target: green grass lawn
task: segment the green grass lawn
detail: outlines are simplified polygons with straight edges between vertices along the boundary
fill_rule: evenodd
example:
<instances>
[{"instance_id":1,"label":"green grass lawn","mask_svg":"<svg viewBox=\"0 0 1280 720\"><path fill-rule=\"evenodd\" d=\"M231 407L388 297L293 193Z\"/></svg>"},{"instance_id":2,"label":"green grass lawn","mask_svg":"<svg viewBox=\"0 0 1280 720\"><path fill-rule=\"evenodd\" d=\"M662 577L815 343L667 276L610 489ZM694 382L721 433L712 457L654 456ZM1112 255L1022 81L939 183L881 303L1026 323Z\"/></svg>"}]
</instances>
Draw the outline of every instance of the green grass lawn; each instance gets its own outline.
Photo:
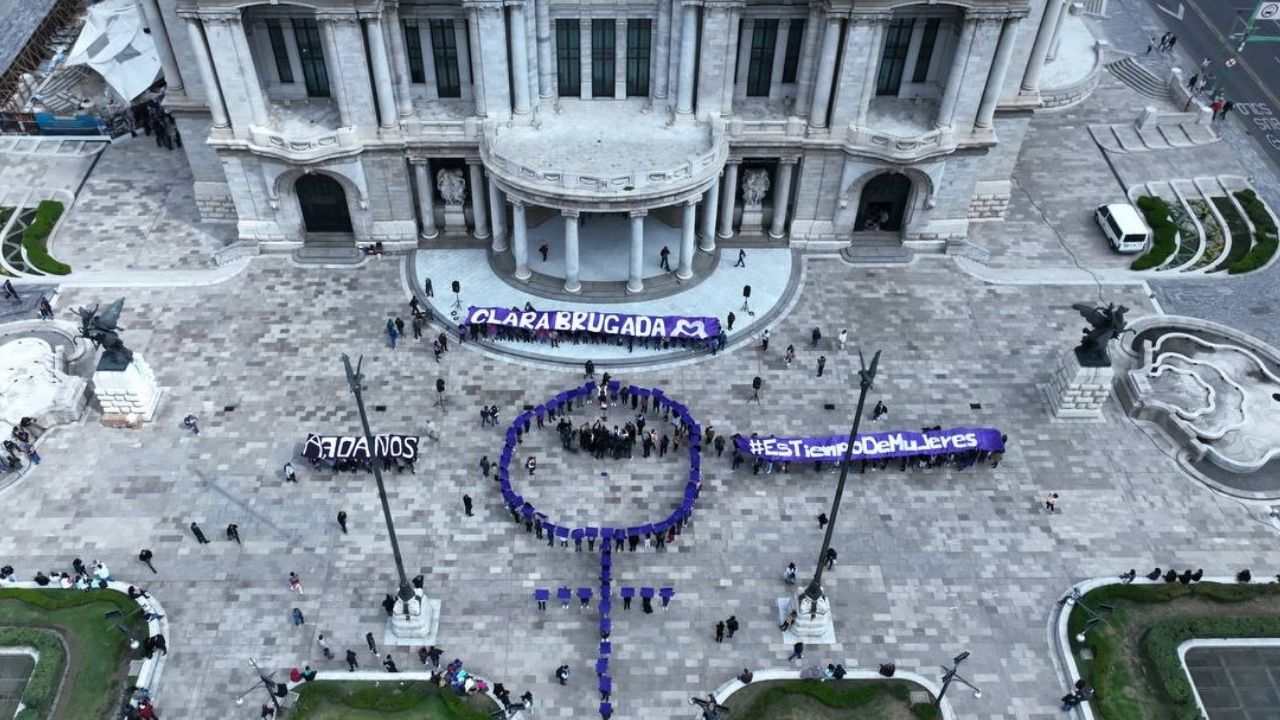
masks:
<instances>
[{"instance_id":1,"label":"green grass lawn","mask_svg":"<svg viewBox=\"0 0 1280 720\"><path fill-rule=\"evenodd\" d=\"M127 614L138 606L124 594L108 590L85 591L30 589L0 589L0 627L37 627L56 630L65 641L71 656L64 661L70 664L68 686L64 688L56 714L49 715L44 707L35 717L53 720L86 720L111 717L121 701L128 682L127 671L131 653L127 639L105 615L114 609ZM145 622L138 613L124 623L134 637L142 641L146 636ZM59 666L49 679L53 684L49 697L57 693L56 685L64 674Z\"/></svg>"},{"instance_id":2,"label":"green grass lawn","mask_svg":"<svg viewBox=\"0 0 1280 720\"><path fill-rule=\"evenodd\" d=\"M382 682L316 681L298 686L299 699L290 716L296 720L437 720L485 720L499 707L485 695L459 697L448 688L439 688L425 681L405 682Z\"/></svg>"},{"instance_id":3,"label":"green grass lawn","mask_svg":"<svg viewBox=\"0 0 1280 720\"><path fill-rule=\"evenodd\" d=\"M730 717L736 720L929 720L939 717L932 703L910 705L909 692L923 689L909 682L893 680L845 680L820 682L815 680L755 681L730 695L723 703L731 710Z\"/></svg>"},{"instance_id":4,"label":"green grass lawn","mask_svg":"<svg viewBox=\"0 0 1280 720\"><path fill-rule=\"evenodd\" d=\"M1274 583L1238 585L1207 583L1187 585L1175 583L1156 585L1118 585L1101 588L1086 595L1083 602L1094 610L1105 603L1115 609L1086 636L1084 647L1092 651L1092 660L1084 659L1074 637L1087 623L1087 613L1077 606L1068 620L1073 650L1081 674L1096 690L1092 705L1095 714L1106 720L1195 720L1201 716L1188 679L1175 650L1185 640L1199 638L1280 637L1280 585Z\"/></svg>"}]
</instances>

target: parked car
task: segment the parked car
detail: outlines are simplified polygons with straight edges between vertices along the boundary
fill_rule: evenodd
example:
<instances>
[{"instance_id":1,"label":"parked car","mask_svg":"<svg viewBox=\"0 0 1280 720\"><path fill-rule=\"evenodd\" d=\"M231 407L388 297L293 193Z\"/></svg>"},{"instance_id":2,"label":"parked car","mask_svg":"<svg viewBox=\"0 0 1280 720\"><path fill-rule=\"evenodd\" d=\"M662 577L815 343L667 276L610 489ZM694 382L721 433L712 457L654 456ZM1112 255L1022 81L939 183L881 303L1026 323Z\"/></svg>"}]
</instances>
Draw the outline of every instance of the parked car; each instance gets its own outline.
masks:
<instances>
[{"instance_id":1,"label":"parked car","mask_svg":"<svg viewBox=\"0 0 1280 720\"><path fill-rule=\"evenodd\" d=\"M1129 203L1100 205L1095 212L1095 219L1115 251L1123 253L1140 253L1146 249L1151 239L1151 232L1139 212Z\"/></svg>"}]
</instances>

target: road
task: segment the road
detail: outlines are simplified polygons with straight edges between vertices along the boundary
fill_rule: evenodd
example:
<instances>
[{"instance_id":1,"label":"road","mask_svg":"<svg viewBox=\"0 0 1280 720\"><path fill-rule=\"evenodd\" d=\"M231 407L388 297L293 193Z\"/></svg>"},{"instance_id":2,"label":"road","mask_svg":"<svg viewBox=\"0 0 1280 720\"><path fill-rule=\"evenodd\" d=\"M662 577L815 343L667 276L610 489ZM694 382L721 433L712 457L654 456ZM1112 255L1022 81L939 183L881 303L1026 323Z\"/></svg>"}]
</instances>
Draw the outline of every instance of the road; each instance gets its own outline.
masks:
<instances>
[{"instance_id":1,"label":"road","mask_svg":"<svg viewBox=\"0 0 1280 720\"><path fill-rule=\"evenodd\" d=\"M1254 136L1276 166L1280 168L1280 42L1249 42L1242 53L1235 53L1240 40L1229 37L1241 31L1258 4L1252 0L1146 0L1156 11L1157 16L1178 38L1177 46L1193 57L1211 59L1211 87L1221 87L1226 98L1235 102L1235 110L1245 119L1249 133ZM1258 22L1253 35L1280 36L1280 23L1273 20ZM1234 68L1225 67L1226 61L1233 58L1238 62Z\"/></svg>"}]
</instances>

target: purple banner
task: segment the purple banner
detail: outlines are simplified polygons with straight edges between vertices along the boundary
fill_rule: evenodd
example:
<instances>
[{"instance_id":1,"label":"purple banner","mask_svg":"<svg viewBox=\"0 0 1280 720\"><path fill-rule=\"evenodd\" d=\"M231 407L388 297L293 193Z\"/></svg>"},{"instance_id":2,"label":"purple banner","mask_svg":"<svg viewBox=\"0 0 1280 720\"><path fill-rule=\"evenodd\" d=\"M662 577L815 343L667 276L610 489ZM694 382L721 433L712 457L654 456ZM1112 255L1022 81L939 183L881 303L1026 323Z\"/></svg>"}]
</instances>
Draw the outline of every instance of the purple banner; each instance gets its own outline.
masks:
<instances>
[{"instance_id":1,"label":"purple banner","mask_svg":"<svg viewBox=\"0 0 1280 720\"><path fill-rule=\"evenodd\" d=\"M1004 452L1004 444L1000 430L989 428L955 428L928 432L894 431L878 433L858 433L852 453L851 460L871 460L909 456L934 455L968 451ZM736 441L737 449L744 454L776 461L841 461L848 444L848 436L812 438L740 437Z\"/></svg>"},{"instance_id":2,"label":"purple banner","mask_svg":"<svg viewBox=\"0 0 1280 720\"><path fill-rule=\"evenodd\" d=\"M654 316L602 312L558 310L542 311L523 311L497 307L469 307L465 321L466 325L491 325L535 332L575 332L580 331L643 338L667 338L706 339L716 337L720 331L719 319L711 317Z\"/></svg>"}]
</instances>

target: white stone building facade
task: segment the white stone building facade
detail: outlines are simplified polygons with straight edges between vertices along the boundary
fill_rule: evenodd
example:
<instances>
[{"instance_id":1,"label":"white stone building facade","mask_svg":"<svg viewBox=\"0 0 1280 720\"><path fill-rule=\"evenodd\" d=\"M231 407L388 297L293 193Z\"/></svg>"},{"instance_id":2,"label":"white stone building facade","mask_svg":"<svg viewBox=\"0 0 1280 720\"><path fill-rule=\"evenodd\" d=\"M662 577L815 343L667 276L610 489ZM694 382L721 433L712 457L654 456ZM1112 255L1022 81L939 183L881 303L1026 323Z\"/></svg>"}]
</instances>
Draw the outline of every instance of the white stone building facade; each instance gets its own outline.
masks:
<instances>
[{"instance_id":1,"label":"white stone building facade","mask_svg":"<svg viewBox=\"0 0 1280 720\"><path fill-rule=\"evenodd\" d=\"M467 237L513 255L516 278L529 277L528 223L563 222L567 291L576 291L580 218L597 213L625 214L631 233L628 290L643 290L638 257L648 222L679 228L672 270L687 278L694 255L736 235L804 246L848 244L864 232L897 234L909 245L937 247L966 236L972 218L1000 215L1029 115L1043 105L1039 77L1067 12L1065 0L460 0L139 0L160 50L170 89L166 101L185 138L203 217L236 221L241 238L271 250L295 249L312 240L381 241L394 250Z\"/></svg>"}]
</instances>

